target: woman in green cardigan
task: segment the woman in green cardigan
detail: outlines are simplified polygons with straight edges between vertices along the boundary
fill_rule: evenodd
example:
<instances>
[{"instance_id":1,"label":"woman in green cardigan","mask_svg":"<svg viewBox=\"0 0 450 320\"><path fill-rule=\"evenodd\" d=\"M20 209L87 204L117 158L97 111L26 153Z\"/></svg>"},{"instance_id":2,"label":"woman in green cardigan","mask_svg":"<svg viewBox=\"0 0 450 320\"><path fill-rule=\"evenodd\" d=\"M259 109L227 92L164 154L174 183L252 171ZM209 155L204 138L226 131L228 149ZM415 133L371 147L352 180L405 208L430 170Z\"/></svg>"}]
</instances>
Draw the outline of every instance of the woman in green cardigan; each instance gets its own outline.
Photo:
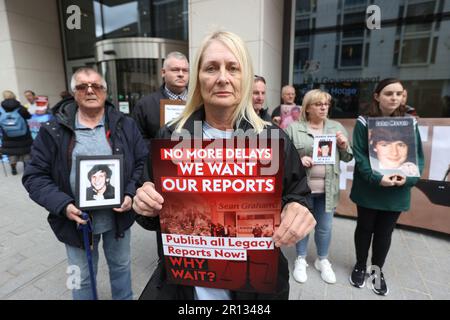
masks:
<instances>
[{"instance_id":1,"label":"woman in green cardigan","mask_svg":"<svg viewBox=\"0 0 450 320\"><path fill-rule=\"evenodd\" d=\"M355 160L354 177L350 197L357 206L357 224L354 237L357 260L349 280L353 286L361 288L365 286L366 264L369 249L372 243L371 275L369 284L374 292L379 295L387 295L389 291L382 270L387 255L390 247L392 233L401 212L409 210L410 206L411 189L418 181L420 177L407 177L397 174L390 174L382 175L371 168L369 156L369 147L367 123L367 117L412 117L406 113L406 107L402 103L402 97L404 88L400 81L396 79L389 78L381 81L377 86L373 95L372 103L366 117L361 116L357 119L353 134L353 149ZM417 148L417 156L420 172L423 170L424 158L420 136L415 118L415 137Z\"/></svg>"},{"instance_id":2,"label":"woman in green cardigan","mask_svg":"<svg viewBox=\"0 0 450 320\"><path fill-rule=\"evenodd\" d=\"M314 264L315 268L321 272L322 279L328 283L336 283L335 274L328 259L328 254L331 237L333 216L339 197L339 186L340 160L347 162L353 159L352 151L345 128L339 123L328 118L331 101L331 97L327 92L316 89L308 92L303 99L300 121L292 123L286 130L298 151L303 165L306 169L308 184L312 192L313 208L313 214L317 222L315 229L315 240L318 256ZM337 151L334 164L313 164L313 153L314 135L332 134L336 136ZM308 265L306 261L308 237L307 236L296 244L297 257L292 277L298 282L303 283L307 280L306 268Z\"/></svg>"}]
</instances>

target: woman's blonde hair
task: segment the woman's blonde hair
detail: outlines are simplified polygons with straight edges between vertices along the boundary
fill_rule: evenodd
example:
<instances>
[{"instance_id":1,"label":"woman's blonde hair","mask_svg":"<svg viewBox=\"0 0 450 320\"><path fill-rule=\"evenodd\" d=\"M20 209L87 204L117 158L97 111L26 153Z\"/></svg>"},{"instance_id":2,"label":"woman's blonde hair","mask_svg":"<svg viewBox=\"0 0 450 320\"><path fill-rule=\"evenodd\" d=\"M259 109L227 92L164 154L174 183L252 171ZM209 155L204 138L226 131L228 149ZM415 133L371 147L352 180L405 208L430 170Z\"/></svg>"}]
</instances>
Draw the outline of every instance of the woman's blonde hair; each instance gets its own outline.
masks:
<instances>
[{"instance_id":1,"label":"woman's blonde hair","mask_svg":"<svg viewBox=\"0 0 450 320\"><path fill-rule=\"evenodd\" d=\"M2 93L3 99L16 99L16 96L12 91L8 90L4 90Z\"/></svg>"},{"instance_id":2,"label":"woman's blonde hair","mask_svg":"<svg viewBox=\"0 0 450 320\"><path fill-rule=\"evenodd\" d=\"M190 80L188 90L188 96L186 106L181 115L170 124L176 123L176 131L180 131L183 127L190 116L202 106L204 102L201 93L199 81L199 70L201 66L203 55L208 46L214 41L219 41L231 51L238 61L241 69L242 78L241 85L241 99L232 116L232 124L238 127L240 122L244 119L249 122L257 133L260 133L268 122L263 121L256 113L253 108L252 102L253 74L253 67L251 58L245 45L242 39L234 33L223 31L217 31L206 37L199 48L191 69Z\"/></svg>"},{"instance_id":3,"label":"woman's blonde hair","mask_svg":"<svg viewBox=\"0 0 450 320\"><path fill-rule=\"evenodd\" d=\"M326 99L330 104L332 99L331 95L327 92L319 89L315 89L307 92L303 98L302 105L301 116L301 120L304 121L308 121L309 117L307 112L310 106L315 103L319 102L325 99Z\"/></svg>"}]
</instances>

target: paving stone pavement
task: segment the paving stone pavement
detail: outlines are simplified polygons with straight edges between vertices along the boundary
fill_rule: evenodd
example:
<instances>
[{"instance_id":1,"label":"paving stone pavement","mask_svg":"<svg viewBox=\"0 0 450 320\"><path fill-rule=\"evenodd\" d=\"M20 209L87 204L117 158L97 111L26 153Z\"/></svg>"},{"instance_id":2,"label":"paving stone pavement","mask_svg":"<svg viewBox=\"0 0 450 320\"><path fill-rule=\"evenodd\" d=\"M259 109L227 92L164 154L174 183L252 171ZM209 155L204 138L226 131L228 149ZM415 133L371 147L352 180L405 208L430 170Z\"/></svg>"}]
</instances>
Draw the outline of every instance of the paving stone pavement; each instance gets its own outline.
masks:
<instances>
[{"instance_id":1,"label":"paving stone pavement","mask_svg":"<svg viewBox=\"0 0 450 320\"><path fill-rule=\"evenodd\" d=\"M393 235L392 244L384 272L391 293L385 297L376 296L369 288L358 289L349 285L348 277L354 263L353 233L356 221L347 218L335 217L334 221L332 242L329 257L337 277L337 283L333 285L325 284L322 280L318 271L314 269L315 247L311 236L308 255L308 282L299 285L291 276L290 299L336 300L388 300L392 299L409 300L450 299L450 237L422 232L396 229ZM47 214L45 210L30 200L21 183L22 166L18 165L19 175L12 177L8 166L8 176L4 176L3 167L0 171L0 299L21 299L64 300L71 299L71 293L66 286L67 276L67 262L64 244L57 241L46 220ZM155 267L157 257L155 233L146 231L136 224L132 228L132 279L134 298L138 298ZM99 299L111 299L106 260L101 252L99 261L98 284ZM292 273L295 257L295 249L291 247L282 249L289 261L289 268Z\"/></svg>"}]
</instances>

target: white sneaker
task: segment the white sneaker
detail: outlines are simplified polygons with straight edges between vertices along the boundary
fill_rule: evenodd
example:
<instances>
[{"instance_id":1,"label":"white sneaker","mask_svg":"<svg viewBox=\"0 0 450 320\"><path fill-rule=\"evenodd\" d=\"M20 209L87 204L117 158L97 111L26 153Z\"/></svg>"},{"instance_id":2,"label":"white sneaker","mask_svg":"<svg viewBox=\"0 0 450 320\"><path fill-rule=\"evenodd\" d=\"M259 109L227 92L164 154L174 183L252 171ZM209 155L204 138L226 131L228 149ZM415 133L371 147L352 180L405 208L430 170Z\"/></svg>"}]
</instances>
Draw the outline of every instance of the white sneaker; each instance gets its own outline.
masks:
<instances>
[{"instance_id":1,"label":"white sneaker","mask_svg":"<svg viewBox=\"0 0 450 320\"><path fill-rule=\"evenodd\" d=\"M307 281L306 267L308 267L308 265L305 259L301 257L298 257L295 261L295 268L294 266L293 276L296 281L300 283L303 283Z\"/></svg>"},{"instance_id":2,"label":"white sneaker","mask_svg":"<svg viewBox=\"0 0 450 320\"><path fill-rule=\"evenodd\" d=\"M334 272L328 259L323 259L321 260L317 258L315 261L314 265L317 270L322 272L321 273L321 278L326 282L330 284L332 284L336 283L336 277Z\"/></svg>"}]
</instances>

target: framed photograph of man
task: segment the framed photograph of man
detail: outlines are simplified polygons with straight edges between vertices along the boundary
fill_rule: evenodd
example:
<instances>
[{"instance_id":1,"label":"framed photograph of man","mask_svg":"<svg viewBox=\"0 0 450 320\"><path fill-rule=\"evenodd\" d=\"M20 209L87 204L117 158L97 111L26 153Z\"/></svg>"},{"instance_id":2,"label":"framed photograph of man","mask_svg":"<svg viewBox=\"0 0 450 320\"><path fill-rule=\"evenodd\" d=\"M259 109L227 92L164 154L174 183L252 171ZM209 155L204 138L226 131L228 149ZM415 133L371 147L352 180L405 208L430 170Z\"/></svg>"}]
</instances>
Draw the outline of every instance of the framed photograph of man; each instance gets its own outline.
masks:
<instances>
[{"instance_id":1,"label":"framed photograph of man","mask_svg":"<svg viewBox=\"0 0 450 320\"><path fill-rule=\"evenodd\" d=\"M92 210L108 208L120 207L123 200L123 155L112 155L110 156L79 156L76 160L76 206L82 210Z\"/></svg>"}]
</instances>

